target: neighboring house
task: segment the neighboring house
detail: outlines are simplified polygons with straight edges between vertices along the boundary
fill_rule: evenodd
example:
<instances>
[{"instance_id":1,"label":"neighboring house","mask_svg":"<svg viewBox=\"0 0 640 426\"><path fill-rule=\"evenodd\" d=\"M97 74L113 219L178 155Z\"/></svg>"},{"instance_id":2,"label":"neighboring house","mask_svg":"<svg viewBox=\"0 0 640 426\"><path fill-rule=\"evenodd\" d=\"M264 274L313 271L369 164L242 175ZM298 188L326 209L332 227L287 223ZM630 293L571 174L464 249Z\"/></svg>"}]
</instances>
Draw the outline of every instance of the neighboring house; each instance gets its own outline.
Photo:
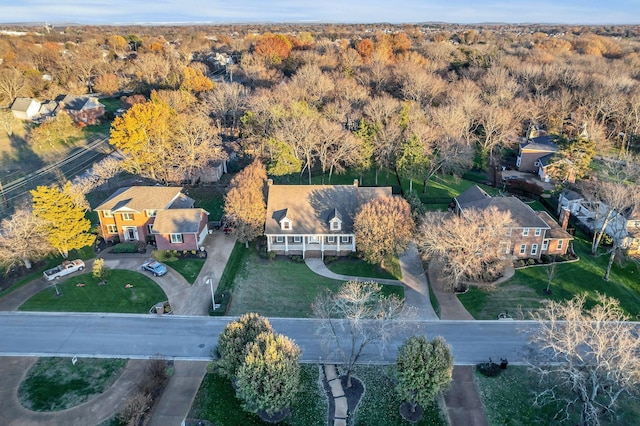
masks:
<instances>
[{"instance_id":1,"label":"neighboring house","mask_svg":"<svg viewBox=\"0 0 640 426\"><path fill-rule=\"evenodd\" d=\"M573 237L566 232L567 215L564 229L555 222L552 217L543 212L536 212L529 206L516 197L493 197L476 185L475 185L454 199L457 214L464 214L464 210L471 209L483 210L493 206L503 212L510 212L512 221L505 231L504 239L501 243L500 250L502 254L511 255L517 258L533 258L538 259L542 254L555 255L561 255L566 254L569 242Z\"/></svg>"},{"instance_id":2,"label":"neighboring house","mask_svg":"<svg viewBox=\"0 0 640 426\"><path fill-rule=\"evenodd\" d=\"M61 106L72 118L76 122L93 125L98 123L98 119L105 114L105 106L99 102L97 98L89 96L77 96L67 95L58 100Z\"/></svg>"},{"instance_id":3,"label":"neighboring house","mask_svg":"<svg viewBox=\"0 0 640 426\"><path fill-rule=\"evenodd\" d=\"M548 154L539 158L537 162L538 166L538 171L537 173L541 180L545 182L550 182L552 175L556 175L556 179L559 180L570 183L575 183L576 175L576 169L573 163L567 159L560 158L560 159L554 158L555 154ZM565 174L563 178L559 177L558 170L561 168ZM552 172L555 167L556 173Z\"/></svg>"},{"instance_id":4,"label":"neighboring house","mask_svg":"<svg viewBox=\"0 0 640 426\"><path fill-rule=\"evenodd\" d=\"M105 240L113 240L117 237L121 241L146 241L155 240L158 249L167 250L197 250L201 246L208 231L208 212L199 208L193 208L195 201L182 193L180 187L144 186L134 186L119 189L106 200L94 209L98 214L100 222L101 233Z\"/></svg>"},{"instance_id":5,"label":"neighboring house","mask_svg":"<svg viewBox=\"0 0 640 426\"><path fill-rule=\"evenodd\" d=\"M391 187L359 187L356 180L353 185L273 185L269 180L265 234L267 241L267 250L278 254L320 257L327 255L343 256L356 251L356 239L353 227L354 218L360 206L373 199L392 195Z\"/></svg>"},{"instance_id":6,"label":"neighboring house","mask_svg":"<svg viewBox=\"0 0 640 426\"><path fill-rule=\"evenodd\" d=\"M565 191L560 194L558 206L559 210L566 209L585 227L593 232L594 231L601 228L605 217L609 211L609 207L605 203L588 201L575 191ZM622 240L622 248L627 249L627 254L634 255L640 255L640 211L634 209L633 211L620 213L614 210L605 229L605 233L611 237Z\"/></svg>"},{"instance_id":7,"label":"neighboring house","mask_svg":"<svg viewBox=\"0 0 640 426\"><path fill-rule=\"evenodd\" d=\"M11 110L14 116L19 119L26 120L32 120L38 117L41 106L41 102L35 99L31 98L16 98L11 106Z\"/></svg>"},{"instance_id":8,"label":"neighboring house","mask_svg":"<svg viewBox=\"0 0 640 426\"><path fill-rule=\"evenodd\" d=\"M47 101L42 103L40 107L39 114L40 118L52 117L55 116L56 112L57 112L58 104L56 101Z\"/></svg>"},{"instance_id":9,"label":"neighboring house","mask_svg":"<svg viewBox=\"0 0 640 426\"><path fill-rule=\"evenodd\" d=\"M519 171L534 173L539 173L540 161L543 157L547 157L556 153L558 149L557 143L556 145L550 136L546 135L528 139L520 143L518 156L516 161L516 165Z\"/></svg>"},{"instance_id":10,"label":"neighboring house","mask_svg":"<svg viewBox=\"0 0 640 426\"><path fill-rule=\"evenodd\" d=\"M187 172L183 168L176 166L168 170L168 175L167 180L170 182L175 182L187 184L196 183L209 183L218 182L224 173L227 173L227 164L226 160L220 160L218 161L210 161L203 167L193 170L192 175L192 179L189 179Z\"/></svg>"}]
</instances>

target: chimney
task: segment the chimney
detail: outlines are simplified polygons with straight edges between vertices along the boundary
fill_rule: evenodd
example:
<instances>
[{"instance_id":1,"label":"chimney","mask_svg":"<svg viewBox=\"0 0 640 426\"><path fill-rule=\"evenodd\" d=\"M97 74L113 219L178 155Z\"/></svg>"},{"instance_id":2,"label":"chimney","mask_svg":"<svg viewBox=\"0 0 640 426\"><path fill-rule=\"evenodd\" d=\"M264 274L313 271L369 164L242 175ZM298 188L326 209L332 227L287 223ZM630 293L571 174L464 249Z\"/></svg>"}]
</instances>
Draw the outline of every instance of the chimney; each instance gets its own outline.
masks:
<instances>
[{"instance_id":1,"label":"chimney","mask_svg":"<svg viewBox=\"0 0 640 426\"><path fill-rule=\"evenodd\" d=\"M354 181L353 185L356 187L360 186L359 185L359 181L358 179L354 179Z\"/></svg>"},{"instance_id":2,"label":"chimney","mask_svg":"<svg viewBox=\"0 0 640 426\"><path fill-rule=\"evenodd\" d=\"M571 213L570 209L566 208L563 207L560 216L560 224L562 228L562 229L566 231L568 226L569 220Z\"/></svg>"},{"instance_id":3,"label":"chimney","mask_svg":"<svg viewBox=\"0 0 640 426\"><path fill-rule=\"evenodd\" d=\"M269 178L266 183L267 183L267 186L272 186L273 184L273 179Z\"/></svg>"}]
</instances>

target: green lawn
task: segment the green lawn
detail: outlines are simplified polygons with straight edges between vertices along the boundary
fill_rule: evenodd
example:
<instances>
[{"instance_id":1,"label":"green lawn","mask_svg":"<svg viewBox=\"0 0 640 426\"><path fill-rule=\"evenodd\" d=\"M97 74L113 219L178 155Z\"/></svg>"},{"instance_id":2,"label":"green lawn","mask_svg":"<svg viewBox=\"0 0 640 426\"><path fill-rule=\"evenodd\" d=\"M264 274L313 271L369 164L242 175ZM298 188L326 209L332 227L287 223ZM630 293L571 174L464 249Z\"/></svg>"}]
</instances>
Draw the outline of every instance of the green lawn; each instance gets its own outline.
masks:
<instances>
[{"instance_id":1,"label":"green lawn","mask_svg":"<svg viewBox=\"0 0 640 426\"><path fill-rule=\"evenodd\" d=\"M390 426L411 425L412 423L403 420L399 413L399 408L402 402L394 390L393 366L371 366L357 365L353 374L365 384L365 393L356 412L354 425L359 426ZM413 425L424 426L447 425L440 409L435 402L432 406L426 407L422 420Z\"/></svg>"},{"instance_id":2,"label":"green lawn","mask_svg":"<svg viewBox=\"0 0 640 426\"><path fill-rule=\"evenodd\" d=\"M569 419L561 422L553 417L559 412L561 407L558 403L542 406L535 406L534 393L542 390L536 374L521 366L509 366L508 369L502 371L498 377L486 377L476 372L475 381L485 408L490 425L533 425L573 425L579 423L579 411L578 406L573 410ZM634 397L622 396L617 412L619 419L605 419L602 425L632 425L637 424L640 417L640 407ZM572 397L568 393L559 396Z\"/></svg>"},{"instance_id":3,"label":"green lawn","mask_svg":"<svg viewBox=\"0 0 640 426\"><path fill-rule=\"evenodd\" d=\"M166 258L160 255L157 259L173 269L181 275L191 284L193 284L197 278L206 260L203 258L175 258L177 257Z\"/></svg>"},{"instance_id":4,"label":"green lawn","mask_svg":"<svg viewBox=\"0 0 640 426\"><path fill-rule=\"evenodd\" d=\"M18 391L18 397L22 406L35 411L60 411L76 406L103 392L117 380L126 365L127 360L121 359L97 359L79 358L74 366L69 358L40 358L31 368L27 374Z\"/></svg>"},{"instance_id":5,"label":"green lawn","mask_svg":"<svg viewBox=\"0 0 640 426\"><path fill-rule=\"evenodd\" d=\"M577 262L557 265L556 274L551 286L552 296L546 296L543 291L547 284L546 267L540 266L517 270L514 277L492 290L485 290L472 287L469 292L458 297L475 319L496 319L497 314L505 310L518 315L520 311L525 319L529 319L529 312L541 308L541 302L548 298L559 301L571 299L574 295L586 292L588 294L587 307L592 306L596 299L596 291L619 300L623 309L633 318L637 319L640 312L640 271L635 263L627 261L620 266L614 264L609 282L602 280L608 259L608 255L594 257L590 255L590 242L579 236L573 242L576 253L581 259Z\"/></svg>"},{"instance_id":6,"label":"green lawn","mask_svg":"<svg viewBox=\"0 0 640 426\"><path fill-rule=\"evenodd\" d=\"M241 406L241 401L236 398L234 389L229 380L214 373L208 373L203 380L193 403L188 417L201 420L208 420L219 426L248 426L269 425L256 416L244 411ZM292 403L291 415L280 424L296 426L319 426L326 425L328 408L325 393L318 382L319 370L318 365L302 364L301 369L301 378L300 389Z\"/></svg>"},{"instance_id":7,"label":"green lawn","mask_svg":"<svg viewBox=\"0 0 640 426\"><path fill-rule=\"evenodd\" d=\"M244 260L245 255L248 251L243 243L236 242L228 260L218 284L218 291L223 292L231 291L238 271Z\"/></svg>"},{"instance_id":8,"label":"green lawn","mask_svg":"<svg viewBox=\"0 0 640 426\"><path fill-rule=\"evenodd\" d=\"M98 280L93 277L91 273L78 275L72 275L67 280L56 283L61 295L57 296L53 285L43 290L26 301L19 309L24 311L63 312L96 312L119 313L147 313L155 303L167 300L167 296L161 288L149 278L139 273L125 270L112 270L107 285L97 286ZM131 284L132 288L126 288L127 284ZM76 286L80 283L85 284L84 286Z\"/></svg>"},{"instance_id":9,"label":"green lawn","mask_svg":"<svg viewBox=\"0 0 640 426\"><path fill-rule=\"evenodd\" d=\"M243 245L236 245L232 254L232 259L236 259L232 265L228 264L223 277L223 285L219 287L219 291L232 291L231 305L226 314L231 315L240 315L247 312L255 312L264 316L283 317L310 317L312 313L311 305L319 295L327 289L331 291L337 291L343 282L338 280L329 279L315 274L303 263L298 263L283 257L279 257L274 260L261 259L253 246L249 249L245 249ZM399 285L389 285L382 288L382 293L386 295L394 294L404 299L404 288ZM230 286L226 280L227 269L234 269L237 261L237 273Z\"/></svg>"},{"instance_id":10,"label":"green lawn","mask_svg":"<svg viewBox=\"0 0 640 426\"><path fill-rule=\"evenodd\" d=\"M343 275L369 278L392 279L401 280L402 278L399 266L399 261L396 257L387 262L388 269L380 266L371 264L363 260L346 257L342 257L337 260L327 264L328 269L335 273ZM393 267L397 264L397 268Z\"/></svg>"}]
</instances>

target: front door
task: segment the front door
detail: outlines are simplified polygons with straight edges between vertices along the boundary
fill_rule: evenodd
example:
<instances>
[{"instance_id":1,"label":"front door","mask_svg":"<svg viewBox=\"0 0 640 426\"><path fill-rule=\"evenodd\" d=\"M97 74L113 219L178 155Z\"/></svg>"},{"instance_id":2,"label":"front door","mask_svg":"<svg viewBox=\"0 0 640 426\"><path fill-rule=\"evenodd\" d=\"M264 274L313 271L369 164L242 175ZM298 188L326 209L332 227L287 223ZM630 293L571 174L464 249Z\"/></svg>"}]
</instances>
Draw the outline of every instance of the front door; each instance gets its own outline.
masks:
<instances>
[{"instance_id":1,"label":"front door","mask_svg":"<svg viewBox=\"0 0 640 426\"><path fill-rule=\"evenodd\" d=\"M129 241L137 241L138 239L138 232L136 227L125 227L124 231L125 239Z\"/></svg>"}]
</instances>

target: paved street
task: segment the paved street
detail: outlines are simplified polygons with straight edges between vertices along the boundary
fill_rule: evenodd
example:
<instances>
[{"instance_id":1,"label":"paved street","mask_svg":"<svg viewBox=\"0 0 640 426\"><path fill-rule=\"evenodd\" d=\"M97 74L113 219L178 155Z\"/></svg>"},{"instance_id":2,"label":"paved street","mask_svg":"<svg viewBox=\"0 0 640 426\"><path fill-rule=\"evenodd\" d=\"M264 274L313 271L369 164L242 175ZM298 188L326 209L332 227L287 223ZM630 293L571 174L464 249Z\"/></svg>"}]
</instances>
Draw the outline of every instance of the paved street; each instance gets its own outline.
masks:
<instances>
[{"instance_id":1,"label":"paved street","mask_svg":"<svg viewBox=\"0 0 640 426\"><path fill-rule=\"evenodd\" d=\"M158 356L181 360L208 360L219 334L231 317L206 317L125 315L117 314L50 314L42 313L2 312L0 318L0 356L57 356L146 358ZM524 321L415 321L402 333L397 333L386 348L370 347L362 357L362 362L377 361L394 362L396 355L396 350L407 336L426 333L428 337L442 336L452 345L456 365L466 365L484 361L491 357L495 360L505 357L512 363L521 363L527 354L528 342L526 331L535 327L536 323ZM327 357L315 332L318 319L294 319L272 318L271 322L275 330L294 339L303 351L302 360L308 362L316 362Z\"/></svg>"}]
</instances>

